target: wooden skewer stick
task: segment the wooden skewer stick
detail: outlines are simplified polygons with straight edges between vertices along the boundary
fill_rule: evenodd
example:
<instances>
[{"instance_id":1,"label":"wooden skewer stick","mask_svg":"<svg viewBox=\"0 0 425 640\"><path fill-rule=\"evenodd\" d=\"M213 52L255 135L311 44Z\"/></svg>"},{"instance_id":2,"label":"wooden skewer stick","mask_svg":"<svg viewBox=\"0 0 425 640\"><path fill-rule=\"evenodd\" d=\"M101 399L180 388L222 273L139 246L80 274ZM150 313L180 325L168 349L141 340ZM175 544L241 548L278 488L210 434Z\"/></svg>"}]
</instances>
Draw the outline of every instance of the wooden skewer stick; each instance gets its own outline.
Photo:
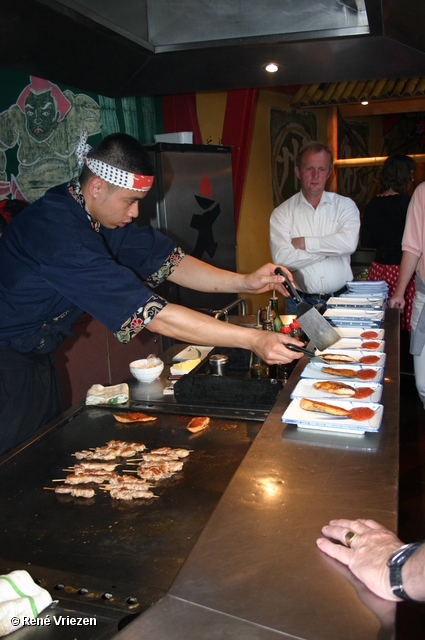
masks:
<instances>
[{"instance_id":1,"label":"wooden skewer stick","mask_svg":"<svg viewBox=\"0 0 425 640\"><path fill-rule=\"evenodd\" d=\"M66 479L53 479L52 482L65 482Z\"/></svg>"},{"instance_id":2,"label":"wooden skewer stick","mask_svg":"<svg viewBox=\"0 0 425 640\"><path fill-rule=\"evenodd\" d=\"M54 491L56 490L55 487L43 487L44 490Z\"/></svg>"}]
</instances>

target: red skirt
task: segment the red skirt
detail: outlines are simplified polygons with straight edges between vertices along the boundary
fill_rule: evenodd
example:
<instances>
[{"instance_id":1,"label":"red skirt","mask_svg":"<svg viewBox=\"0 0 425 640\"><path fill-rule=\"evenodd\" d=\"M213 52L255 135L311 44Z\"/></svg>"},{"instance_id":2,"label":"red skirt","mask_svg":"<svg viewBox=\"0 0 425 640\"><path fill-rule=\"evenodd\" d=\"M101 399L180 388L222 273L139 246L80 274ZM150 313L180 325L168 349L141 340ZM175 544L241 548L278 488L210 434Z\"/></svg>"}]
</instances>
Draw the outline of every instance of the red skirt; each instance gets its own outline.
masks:
<instances>
[{"instance_id":1,"label":"red skirt","mask_svg":"<svg viewBox=\"0 0 425 640\"><path fill-rule=\"evenodd\" d=\"M400 267L400 265L390 265L373 262L372 263L369 269L367 279L374 281L384 280L388 285L388 297L391 298L394 292L397 283ZM405 307L401 314L401 329L410 331L411 327L410 321L411 317L413 300L415 292L414 274L406 287L404 298L405 300Z\"/></svg>"}]
</instances>

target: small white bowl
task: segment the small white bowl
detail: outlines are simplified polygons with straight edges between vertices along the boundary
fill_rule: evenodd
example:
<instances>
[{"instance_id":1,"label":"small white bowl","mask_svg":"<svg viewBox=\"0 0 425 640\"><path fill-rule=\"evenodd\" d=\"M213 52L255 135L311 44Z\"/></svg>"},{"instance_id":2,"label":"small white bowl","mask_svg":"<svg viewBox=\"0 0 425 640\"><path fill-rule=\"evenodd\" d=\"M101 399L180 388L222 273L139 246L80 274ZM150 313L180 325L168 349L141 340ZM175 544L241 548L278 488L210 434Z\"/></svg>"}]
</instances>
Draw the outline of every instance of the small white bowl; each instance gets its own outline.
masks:
<instances>
[{"instance_id":1,"label":"small white bowl","mask_svg":"<svg viewBox=\"0 0 425 640\"><path fill-rule=\"evenodd\" d=\"M157 379L161 374L164 368L164 362L157 358L153 360L151 359L141 359L131 362L129 366L130 371L135 378L141 382L150 383Z\"/></svg>"}]
</instances>

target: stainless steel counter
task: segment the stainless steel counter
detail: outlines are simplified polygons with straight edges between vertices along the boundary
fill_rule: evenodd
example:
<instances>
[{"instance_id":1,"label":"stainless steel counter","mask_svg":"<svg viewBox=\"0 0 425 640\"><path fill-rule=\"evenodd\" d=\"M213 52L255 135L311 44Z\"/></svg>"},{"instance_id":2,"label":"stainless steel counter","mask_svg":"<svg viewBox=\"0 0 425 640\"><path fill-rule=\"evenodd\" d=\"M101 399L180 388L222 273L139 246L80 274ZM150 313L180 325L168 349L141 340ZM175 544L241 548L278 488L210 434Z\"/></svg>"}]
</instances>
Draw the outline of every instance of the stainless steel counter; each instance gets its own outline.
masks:
<instances>
[{"instance_id":1,"label":"stainless steel counter","mask_svg":"<svg viewBox=\"0 0 425 640\"><path fill-rule=\"evenodd\" d=\"M366 640L395 637L394 608L364 589L344 567L322 555L314 544L322 526L334 517L373 518L394 531L397 526L399 392L399 342L398 311L388 309L385 322L387 355L383 397L384 415L380 433L360 436L346 436L341 434L301 433L297 428L281 423L281 416L289 401L289 395L306 363L304 358L298 365L263 426L166 596L125 628L117 637L122 640L144 637L154 640L189 640L229 638L244 639L301 638L307 640Z\"/></svg>"}]
</instances>

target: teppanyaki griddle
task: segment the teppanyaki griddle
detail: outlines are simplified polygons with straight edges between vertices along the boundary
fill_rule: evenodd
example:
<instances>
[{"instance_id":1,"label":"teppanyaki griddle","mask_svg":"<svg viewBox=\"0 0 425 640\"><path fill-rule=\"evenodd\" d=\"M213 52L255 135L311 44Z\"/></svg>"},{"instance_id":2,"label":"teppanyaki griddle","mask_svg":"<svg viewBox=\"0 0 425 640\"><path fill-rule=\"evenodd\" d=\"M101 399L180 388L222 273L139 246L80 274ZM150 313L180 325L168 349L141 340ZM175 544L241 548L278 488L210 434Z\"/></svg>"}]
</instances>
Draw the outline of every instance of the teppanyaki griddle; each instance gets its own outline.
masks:
<instances>
[{"instance_id":1,"label":"teppanyaki griddle","mask_svg":"<svg viewBox=\"0 0 425 640\"><path fill-rule=\"evenodd\" d=\"M210 428L193 436L185 428L191 416L158 414L156 422L122 425L115 421L111 409L85 408L67 420L59 419L50 425L41 437L35 437L11 456L5 454L0 460L0 507L2 519L0 571L3 575L16 568L26 568L62 605L107 615L112 612L119 617L140 613L164 595L167 591L260 428L261 422L211 419ZM88 500L59 495L42 487L54 487L53 479L65 478L67 472L61 471L74 463L73 452L105 444L110 439L143 442L149 449L164 445L183 447L193 450L180 473L158 485L153 491L160 497L149 501L118 502L97 488L95 498ZM120 469L130 469L125 463Z\"/></svg>"}]
</instances>

